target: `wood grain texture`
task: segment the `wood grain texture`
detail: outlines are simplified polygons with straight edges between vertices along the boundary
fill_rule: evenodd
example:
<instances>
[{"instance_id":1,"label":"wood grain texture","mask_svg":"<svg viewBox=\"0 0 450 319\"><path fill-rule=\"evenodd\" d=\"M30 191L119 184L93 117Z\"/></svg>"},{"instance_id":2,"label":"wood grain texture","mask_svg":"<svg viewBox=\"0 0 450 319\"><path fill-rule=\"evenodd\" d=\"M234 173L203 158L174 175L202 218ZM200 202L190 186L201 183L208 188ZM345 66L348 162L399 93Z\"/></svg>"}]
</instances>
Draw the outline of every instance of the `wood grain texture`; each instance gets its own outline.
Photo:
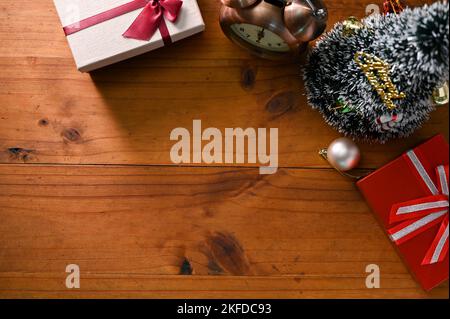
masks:
<instances>
[{"instance_id":1,"label":"wood grain texture","mask_svg":"<svg viewBox=\"0 0 450 319\"><path fill-rule=\"evenodd\" d=\"M169 139L170 132L177 127L192 127L192 119L202 119L205 127L213 126L222 129L229 127L276 127L280 129L280 165L284 167L326 167L316 151L326 146L339 134L327 126L318 112L311 110L306 101L299 66L285 62L270 62L256 59L239 49L224 37L218 24L218 12L219 4L217 0L199 0L207 27L204 33L177 43L170 48L164 48L95 72L90 75L77 73L59 22L51 1L6 0L0 4L0 99L0 163L130 164L171 164L169 153L172 143ZM363 167L378 167L424 139L441 132L448 137L448 108L444 107L433 113L430 121L411 138L382 145L363 145ZM366 5L372 0L327 1L330 12L329 29L337 21L352 15L364 17ZM9 149L25 150L17 155ZM425 2L410 0L411 5Z\"/></svg>"},{"instance_id":2,"label":"wood grain texture","mask_svg":"<svg viewBox=\"0 0 450 319\"><path fill-rule=\"evenodd\" d=\"M261 177L256 169L123 167L21 166L2 166L0 177L0 296L61 297L141 296L180 297L325 297L444 297L448 295L448 284L427 294L418 287L352 183L330 170L283 169L276 175ZM82 290L75 292L66 290L64 284L66 264L79 264L82 274ZM365 288L367 264L377 264L381 267L382 289L370 290ZM186 274L186 263L190 269Z\"/></svg>"},{"instance_id":3,"label":"wood grain texture","mask_svg":"<svg viewBox=\"0 0 450 319\"><path fill-rule=\"evenodd\" d=\"M298 65L286 62L268 62L254 58L228 41L218 27L218 0L198 0L208 28L206 32L173 45L89 74L78 73L51 1L2 0L0 8L0 298L36 297L45 298L155 297L258 298L448 298L448 283L426 294L414 281L353 184L328 168L316 152L338 136L306 102ZM260 176L257 169L248 167L171 167L169 152L172 145L168 135L176 127L191 127L193 119L202 119L204 127L276 127L280 129L280 172L271 176ZM448 107L442 107L432 114L430 121L411 138L382 145L362 145L364 158L361 167L369 170L376 168L432 135L443 133L448 139ZM330 11L330 25L351 15L363 17L369 0L326 1ZM64 285L66 264L79 263L82 274L81 290L67 290ZM382 273L382 289L365 289L365 266L373 263L380 265ZM432 1L408 0L413 5Z\"/></svg>"}]
</instances>

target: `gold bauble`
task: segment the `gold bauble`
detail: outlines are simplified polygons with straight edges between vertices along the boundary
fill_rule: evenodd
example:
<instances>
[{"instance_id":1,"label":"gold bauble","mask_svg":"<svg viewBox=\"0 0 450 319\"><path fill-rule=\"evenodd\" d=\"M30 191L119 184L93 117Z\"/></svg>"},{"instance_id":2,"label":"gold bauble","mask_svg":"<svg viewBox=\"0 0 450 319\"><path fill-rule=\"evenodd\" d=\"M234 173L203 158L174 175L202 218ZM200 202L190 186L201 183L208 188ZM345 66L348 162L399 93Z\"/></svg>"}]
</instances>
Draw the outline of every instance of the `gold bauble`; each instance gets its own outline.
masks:
<instances>
[{"instance_id":1,"label":"gold bauble","mask_svg":"<svg viewBox=\"0 0 450 319\"><path fill-rule=\"evenodd\" d=\"M364 26L360 21L359 19L353 16L352 16L348 18L343 22L343 32L344 36L351 36L358 30L364 27Z\"/></svg>"}]
</instances>

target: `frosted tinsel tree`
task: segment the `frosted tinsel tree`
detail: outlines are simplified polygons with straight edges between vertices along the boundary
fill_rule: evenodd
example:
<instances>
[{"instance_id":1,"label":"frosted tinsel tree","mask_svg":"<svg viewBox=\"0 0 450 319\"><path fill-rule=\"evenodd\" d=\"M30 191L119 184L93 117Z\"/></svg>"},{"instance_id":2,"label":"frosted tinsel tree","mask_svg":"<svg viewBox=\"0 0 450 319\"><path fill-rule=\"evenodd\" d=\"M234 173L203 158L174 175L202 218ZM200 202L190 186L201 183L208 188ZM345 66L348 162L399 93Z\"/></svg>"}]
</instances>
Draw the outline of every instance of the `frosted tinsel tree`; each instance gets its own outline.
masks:
<instances>
[{"instance_id":1,"label":"frosted tinsel tree","mask_svg":"<svg viewBox=\"0 0 450 319\"><path fill-rule=\"evenodd\" d=\"M349 24L339 23L319 41L310 54L304 75L309 103L321 112L328 123L343 133L356 138L384 142L392 138L402 137L410 135L428 119L430 112L434 109L431 97L434 90L445 83L449 76L449 4L445 1L413 9L405 9L401 14L373 15L363 20L359 27L349 29ZM370 66L383 64L388 72L388 81L383 81L383 72L364 69L358 61ZM390 100L388 95L383 97L384 92L397 94ZM370 78L368 73L375 77Z\"/></svg>"}]
</instances>

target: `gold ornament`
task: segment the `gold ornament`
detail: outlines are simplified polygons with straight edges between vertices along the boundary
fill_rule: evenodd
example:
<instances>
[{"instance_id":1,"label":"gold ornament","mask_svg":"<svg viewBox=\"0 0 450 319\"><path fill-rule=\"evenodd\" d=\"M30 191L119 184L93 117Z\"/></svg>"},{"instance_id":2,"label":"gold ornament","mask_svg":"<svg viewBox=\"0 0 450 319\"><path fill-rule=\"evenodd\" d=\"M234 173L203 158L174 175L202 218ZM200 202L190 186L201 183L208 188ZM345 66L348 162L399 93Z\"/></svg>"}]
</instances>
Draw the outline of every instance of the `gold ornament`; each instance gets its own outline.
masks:
<instances>
[{"instance_id":1,"label":"gold ornament","mask_svg":"<svg viewBox=\"0 0 450 319\"><path fill-rule=\"evenodd\" d=\"M364 26L360 21L359 19L353 16L350 17L346 19L343 23L343 35L346 36L351 36L358 30L364 27Z\"/></svg>"},{"instance_id":2,"label":"gold ornament","mask_svg":"<svg viewBox=\"0 0 450 319\"><path fill-rule=\"evenodd\" d=\"M363 52L356 52L354 59L355 61L364 73L369 81L369 82L377 92L383 101L390 110L397 108L392 99L404 99L407 95L403 92L399 93L397 89L394 85L389 75L390 71L390 67L388 63L373 55Z\"/></svg>"},{"instance_id":3,"label":"gold ornament","mask_svg":"<svg viewBox=\"0 0 450 319\"><path fill-rule=\"evenodd\" d=\"M432 97L435 104L440 106L445 105L449 103L449 89L448 82L445 82L442 86L436 89L433 93Z\"/></svg>"}]
</instances>

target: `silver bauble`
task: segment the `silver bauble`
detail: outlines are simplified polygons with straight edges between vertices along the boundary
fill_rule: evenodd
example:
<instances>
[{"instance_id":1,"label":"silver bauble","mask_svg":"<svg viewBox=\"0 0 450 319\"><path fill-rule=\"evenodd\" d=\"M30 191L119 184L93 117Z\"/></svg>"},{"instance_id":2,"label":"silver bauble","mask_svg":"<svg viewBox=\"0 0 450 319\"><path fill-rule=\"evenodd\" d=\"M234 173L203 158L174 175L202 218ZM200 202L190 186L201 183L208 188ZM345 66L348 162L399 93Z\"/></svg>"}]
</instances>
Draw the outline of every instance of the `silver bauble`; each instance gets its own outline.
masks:
<instances>
[{"instance_id":1,"label":"silver bauble","mask_svg":"<svg viewBox=\"0 0 450 319\"><path fill-rule=\"evenodd\" d=\"M340 171L345 172L354 169L358 164L360 160L361 156L360 151L358 147L351 139L345 138L338 138L330 144L327 150L327 158L331 165Z\"/></svg>"}]
</instances>

